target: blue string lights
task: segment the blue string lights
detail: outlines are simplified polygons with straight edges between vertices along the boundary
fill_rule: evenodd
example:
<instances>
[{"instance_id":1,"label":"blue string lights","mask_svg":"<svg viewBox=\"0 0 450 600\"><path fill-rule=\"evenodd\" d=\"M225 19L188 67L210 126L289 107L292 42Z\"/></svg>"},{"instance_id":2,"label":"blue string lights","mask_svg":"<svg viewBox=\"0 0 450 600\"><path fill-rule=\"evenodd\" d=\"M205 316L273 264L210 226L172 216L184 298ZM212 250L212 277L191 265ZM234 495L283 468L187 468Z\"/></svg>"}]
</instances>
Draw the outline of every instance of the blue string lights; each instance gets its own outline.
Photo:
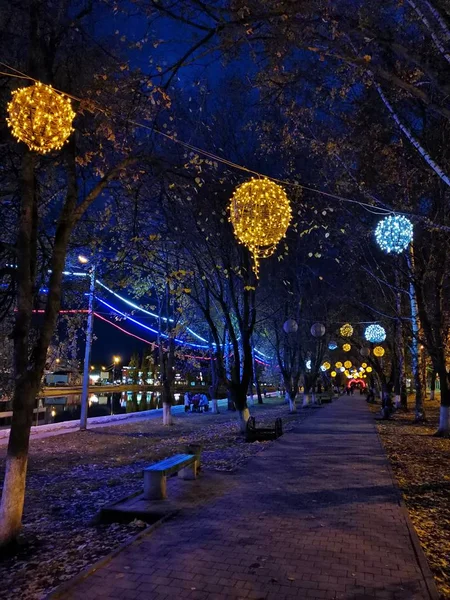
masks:
<instances>
[{"instance_id":1,"label":"blue string lights","mask_svg":"<svg viewBox=\"0 0 450 600\"><path fill-rule=\"evenodd\" d=\"M386 333L385 329L381 326L377 324L373 324L368 326L365 330L364 335L367 341L374 343L379 343L383 342L386 338Z\"/></svg>"},{"instance_id":2,"label":"blue string lights","mask_svg":"<svg viewBox=\"0 0 450 600\"><path fill-rule=\"evenodd\" d=\"M411 221L402 215L391 215L381 220L376 227L375 234L376 241L382 251L388 253L399 254L405 250L411 242L413 237L413 227Z\"/></svg>"}]
</instances>

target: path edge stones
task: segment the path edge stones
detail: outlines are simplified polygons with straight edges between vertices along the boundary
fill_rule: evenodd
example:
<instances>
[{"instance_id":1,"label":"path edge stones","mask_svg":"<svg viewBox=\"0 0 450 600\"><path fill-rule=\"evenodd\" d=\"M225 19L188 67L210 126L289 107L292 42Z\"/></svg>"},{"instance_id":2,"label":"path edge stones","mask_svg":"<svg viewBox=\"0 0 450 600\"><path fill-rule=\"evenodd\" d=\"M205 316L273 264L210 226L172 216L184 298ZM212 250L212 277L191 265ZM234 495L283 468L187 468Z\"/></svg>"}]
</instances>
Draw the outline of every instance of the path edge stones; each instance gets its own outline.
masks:
<instances>
[{"instance_id":1,"label":"path edge stones","mask_svg":"<svg viewBox=\"0 0 450 600\"><path fill-rule=\"evenodd\" d=\"M179 510L173 510L135 535L131 536L123 543L110 553L105 556L94 563L88 566L68 580L59 585L42 598L45 600L62 600L65 596L65 594L79 583L107 564L124 550L135 542L151 534L168 520L175 517L179 512Z\"/></svg>"},{"instance_id":2,"label":"path edge stones","mask_svg":"<svg viewBox=\"0 0 450 600\"><path fill-rule=\"evenodd\" d=\"M374 413L371 413L378 441L385 459L386 466L394 488L403 518L405 522L414 551L416 559L421 571L431 600L440 600L441 597L439 592L433 575L421 545L420 541L410 517L404 498L394 473L387 453L383 445L381 436L378 429Z\"/></svg>"}]
</instances>

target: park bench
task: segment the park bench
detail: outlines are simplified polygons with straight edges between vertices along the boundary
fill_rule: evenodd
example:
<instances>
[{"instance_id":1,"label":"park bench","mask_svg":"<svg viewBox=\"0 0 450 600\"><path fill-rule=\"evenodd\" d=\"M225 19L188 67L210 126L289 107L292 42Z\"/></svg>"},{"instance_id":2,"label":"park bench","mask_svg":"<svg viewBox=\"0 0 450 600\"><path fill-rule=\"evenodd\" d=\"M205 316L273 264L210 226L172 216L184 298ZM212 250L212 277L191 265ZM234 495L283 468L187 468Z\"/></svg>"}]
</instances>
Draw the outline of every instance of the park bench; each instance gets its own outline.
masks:
<instances>
[{"instance_id":1,"label":"park bench","mask_svg":"<svg viewBox=\"0 0 450 600\"><path fill-rule=\"evenodd\" d=\"M246 429L246 442L264 441L277 439L279 437L283 434L282 425L282 421L280 417L276 419L274 428L256 428L256 422L254 417L250 417L247 422Z\"/></svg>"},{"instance_id":2,"label":"park bench","mask_svg":"<svg viewBox=\"0 0 450 600\"><path fill-rule=\"evenodd\" d=\"M323 392L321 393L316 393L315 396L316 400L319 404L326 403L331 403L333 398L333 392Z\"/></svg>"},{"instance_id":3,"label":"park bench","mask_svg":"<svg viewBox=\"0 0 450 600\"><path fill-rule=\"evenodd\" d=\"M144 469L144 498L150 500L161 500L167 498L166 484L167 486L167 477L175 473L182 479L196 479L199 460L199 456L195 454L178 454L167 459L161 461Z\"/></svg>"}]
</instances>

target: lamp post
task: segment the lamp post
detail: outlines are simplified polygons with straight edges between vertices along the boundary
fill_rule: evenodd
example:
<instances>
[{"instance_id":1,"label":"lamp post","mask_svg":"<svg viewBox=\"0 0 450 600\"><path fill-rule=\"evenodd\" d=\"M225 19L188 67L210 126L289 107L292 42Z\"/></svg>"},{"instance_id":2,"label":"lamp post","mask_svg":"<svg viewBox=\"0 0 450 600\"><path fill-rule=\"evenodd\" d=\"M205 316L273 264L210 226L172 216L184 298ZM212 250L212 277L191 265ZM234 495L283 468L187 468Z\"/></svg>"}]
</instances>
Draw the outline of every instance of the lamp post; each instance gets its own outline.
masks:
<instances>
[{"instance_id":1,"label":"lamp post","mask_svg":"<svg viewBox=\"0 0 450 600\"><path fill-rule=\"evenodd\" d=\"M87 426L88 398L90 363L90 358L92 341L94 318L93 306L94 304L95 278L95 265L93 265L89 273L90 281L89 293L88 314L85 351L83 375L83 379L81 403L80 426L80 430L86 430ZM79 256L79 261L83 264L88 264L88 259L83 256Z\"/></svg>"},{"instance_id":2,"label":"lamp post","mask_svg":"<svg viewBox=\"0 0 450 600\"><path fill-rule=\"evenodd\" d=\"M121 359L120 360L120 356L113 356L113 383L115 383L116 379L116 365L118 365Z\"/></svg>"}]
</instances>

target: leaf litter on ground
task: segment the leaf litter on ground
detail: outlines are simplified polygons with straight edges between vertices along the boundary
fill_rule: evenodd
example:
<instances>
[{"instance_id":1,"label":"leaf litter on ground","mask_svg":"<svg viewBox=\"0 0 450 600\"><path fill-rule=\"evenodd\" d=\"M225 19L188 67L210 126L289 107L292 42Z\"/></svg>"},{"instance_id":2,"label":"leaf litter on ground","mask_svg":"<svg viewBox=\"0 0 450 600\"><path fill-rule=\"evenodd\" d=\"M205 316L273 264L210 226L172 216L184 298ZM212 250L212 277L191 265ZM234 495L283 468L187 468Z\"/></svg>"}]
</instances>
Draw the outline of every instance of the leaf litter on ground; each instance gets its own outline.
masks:
<instances>
[{"instance_id":1,"label":"leaf litter on ground","mask_svg":"<svg viewBox=\"0 0 450 600\"><path fill-rule=\"evenodd\" d=\"M384 421L377 421L377 427L413 524L435 579L442 600L450 600L450 439L433 437L433 433L437 430L439 421L439 401L427 400L424 405L428 423L414 424L414 413L412 401L408 412L396 412L392 420Z\"/></svg>"}]
</instances>

